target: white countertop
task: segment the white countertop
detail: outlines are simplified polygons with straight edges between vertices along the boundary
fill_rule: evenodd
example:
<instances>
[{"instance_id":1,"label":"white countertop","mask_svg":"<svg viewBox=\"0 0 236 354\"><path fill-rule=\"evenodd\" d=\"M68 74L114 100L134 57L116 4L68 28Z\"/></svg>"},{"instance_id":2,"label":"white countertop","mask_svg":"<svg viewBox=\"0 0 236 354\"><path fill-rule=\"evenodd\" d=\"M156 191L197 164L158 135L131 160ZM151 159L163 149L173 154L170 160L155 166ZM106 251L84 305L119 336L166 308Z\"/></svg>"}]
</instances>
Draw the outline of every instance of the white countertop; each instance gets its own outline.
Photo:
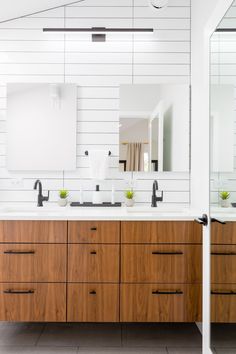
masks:
<instances>
[{"instance_id":1,"label":"white countertop","mask_svg":"<svg viewBox=\"0 0 236 354\"><path fill-rule=\"evenodd\" d=\"M129 208L123 207L74 207L66 206L68 207L50 206L45 203L45 207L32 207L23 205L21 206L10 206L0 208L0 220L105 220L115 220L120 221L139 220L143 221L148 220L190 220L194 220L199 214L195 213L189 209L183 209L163 207L152 208L150 207L133 207Z\"/></svg>"}]
</instances>

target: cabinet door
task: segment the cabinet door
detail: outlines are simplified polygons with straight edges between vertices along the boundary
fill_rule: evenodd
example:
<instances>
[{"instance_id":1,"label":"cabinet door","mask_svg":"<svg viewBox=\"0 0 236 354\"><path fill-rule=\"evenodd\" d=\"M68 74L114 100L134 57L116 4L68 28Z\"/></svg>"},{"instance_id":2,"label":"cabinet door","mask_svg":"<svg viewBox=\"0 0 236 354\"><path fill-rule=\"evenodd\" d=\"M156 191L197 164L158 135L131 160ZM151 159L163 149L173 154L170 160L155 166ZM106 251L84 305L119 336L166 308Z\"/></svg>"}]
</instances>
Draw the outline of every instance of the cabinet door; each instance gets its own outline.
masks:
<instances>
[{"instance_id":1,"label":"cabinet door","mask_svg":"<svg viewBox=\"0 0 236 354\"><path fill-rule=\"evenodd\" d=\"M188 285L178 284L174 285L164 284L121 284L121 322L191 322L200 321L201 317L201 289L200 285Z\"/></svg>"},{"instance_id":2,"label":"cabinet door","mask_svg":"<svg viewBox=\"0 0 236 354\"><path fill-rule=\"evenodd\" d=\"M68 239L69 243L107 243L111 244L120 242L120 222L108 221L69 221L69 232Z\"/></svg>"},{"instance_id":3,"label":"cabinet door","mask_svg":"<svg viewBox=\"0 0 236 354\"><path fill-rule=\"evenodd\" d=\"M227 222L227 223L223 225L218 223L212 223L211 226L211 243L214 244L228 244L233 245L231 244L236 244L236 223L234 222Z\"/></svg>"},{"instance_id":4,"label":"cabinet door","mask_svg":"<svg viewBox=\"0 0 236 354\"><path fill-rule=\"evenodd\" d=\"M66 269L67 249L67 245L51 244L0 244L0 282L66 282Z\"/></svg>"},{"instance_id":5,"label":"cabinet door","mask_svg":"<svg viewBox=\"0 0 236 354\"><path fill-rule=\"evenodd\" d=\"M201 282L201 245L121 245L121 276L122 282L131 283L186 283Z\"/></svg>"},{"instance_id":6,"label":"cabinet door","mask_svg":"<svg viewBox=\"0 0 236 354\"><path fill-rule=\"evenodd\" d=\"M211 321L218 323L236 323L236 285L226 284L212 284L211 305Z\"/></svg>"},{"instance_id":7,"label":"cabinet door","mask_svg":"<svg viewBox=\"0 0 236 354\"><path fill-rule=\"evenodd\" d=\"M70 244L68 250L68 278L69 282L119 282L119 245L105 245L91 244L87 245L77 244Z\"/></svg>"},{"instance_id":8,"label":"cabinet door","mask_svg":"<svg viewBox=\"0 0 236 354\"><path fill-rule=\"evenodd\" d=\"M121 223L121 242L124 243L202 243L202 231L200 225L191 221L126 221Z\"/></svg>"},{"instance_id":9,"label":"cabinet door","mask_svg":"<svg viewBox=\"0 0 236 354\"><path fill-rule=\"evenodd\" d=\"M119 284L68 284L68 294L67 307L68 311L67 320L69 322L119 322Z\"/></svg>"},{"instance_id":10,"label":"cabinet door","mask_svg":"<svg viewBox=\"0 0 236 354\"><path fill-rule=\"evenodd\" d=\"M5 283L0 285L0 320L3 321L30 322L62 322L66 321L66 286L65 284L27 283Z\"/></svg>"},{"instance_id":11,"label":"cabinet door","mask_svg":"<svg viewBox=\"0 0 236 354\"><path fill-rule=\"evenodd\" d=\"M211 282L214 283L230 283L228 284L236 283L236 245L212 245L211 250Z\"/></svg>"},{"instance_id":12,"label":"cabinet door","mask_svg":"<svg viewBox=\"0 0 236 354\"><path fill-rule=\"evenodd\" d=\"M24 243L67 243L67 221L0 221L0 243L9 243L13 242L19 243L23 242Z\"/></svg>"}]
</instances>

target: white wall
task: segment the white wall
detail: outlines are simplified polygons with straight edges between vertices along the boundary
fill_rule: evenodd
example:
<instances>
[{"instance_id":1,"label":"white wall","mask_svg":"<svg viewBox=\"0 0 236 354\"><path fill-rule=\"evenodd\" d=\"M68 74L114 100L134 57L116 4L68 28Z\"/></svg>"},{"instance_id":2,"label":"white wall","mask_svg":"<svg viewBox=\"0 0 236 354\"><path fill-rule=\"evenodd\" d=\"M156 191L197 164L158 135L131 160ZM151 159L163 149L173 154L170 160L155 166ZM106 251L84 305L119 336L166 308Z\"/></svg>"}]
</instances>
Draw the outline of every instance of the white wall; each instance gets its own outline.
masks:
<instances>
[{"instance_id":1,"label":"white wall","mask_svg":"<svg viewBox=\"0 0 236 354\"><path fill-rule=\"evenodd\" d=\"M88 160L84 154L85 150L103 147L112 152L110 175L107 181L101 184L101 188L105 193L105 200L109 200L112 179L117 191L117 200L122 200L126 183L124 178L129 179L131 175L118 173L119 129L119 85L137 83L190 83L190 0L170 0L170 6L158 12L151 10L146 0L134 0L135 7L133 12L131 0L86 0L85 2L28 17L0 25L0 169L0 203L21 202L35 203L36 195L32 189L35 178L41 178L44 188L52 190L51 201L56 201L58 189L64 186L70 190L72 199L77 200L79 195L78 191L81 184L85 190L86 199L91 201L91 193L95 186L89 179ZM77 172L61 172L17 174L9 173L6 169L5 147L6 135L6 96L5 83L10 82L65 82L75 82L78 86L77 157ZM142 173L133 175L137 178L136 189L136 199L138 203L150 203L153 178L158 177L160 188L164 190L164 202L186 206L189 202L189 173L164 173L160 175ZM133 36L132 34L108 34L106 43L92 43L88 34L42 34L42 27L69 26L98 26L129 27L133 25L153 27L158 30L154 34L141 34ZM17 180L22 177L23 182Z\"/></svg>"}]
</instances>

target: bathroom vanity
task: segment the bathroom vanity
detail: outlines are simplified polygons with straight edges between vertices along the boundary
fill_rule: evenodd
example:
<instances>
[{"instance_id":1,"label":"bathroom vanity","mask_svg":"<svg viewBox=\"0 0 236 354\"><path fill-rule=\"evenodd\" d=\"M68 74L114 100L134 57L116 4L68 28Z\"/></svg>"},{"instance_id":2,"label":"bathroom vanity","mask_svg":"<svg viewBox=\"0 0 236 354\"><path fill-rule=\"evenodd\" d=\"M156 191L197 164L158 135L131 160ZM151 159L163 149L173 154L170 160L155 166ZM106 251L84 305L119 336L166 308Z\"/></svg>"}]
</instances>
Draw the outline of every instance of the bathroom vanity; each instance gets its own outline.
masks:
<instances>
[{"instance_id":1,"label":"bathroom vanity","mask_svg":"<svg viewBox=\"0 0 236 354\"><path fill-rule=\"evenodd\" d=\"M41 220L16 220L0 220L0 321L90 322L195 322L201 320L201 245L202 241L201 226L188 217L176 218L172 221L167 218L160 218L156 221L136 220L134 215L129 215L120 220L76 220L72 217L65 220Z\"/></svg>"}]
</instances>

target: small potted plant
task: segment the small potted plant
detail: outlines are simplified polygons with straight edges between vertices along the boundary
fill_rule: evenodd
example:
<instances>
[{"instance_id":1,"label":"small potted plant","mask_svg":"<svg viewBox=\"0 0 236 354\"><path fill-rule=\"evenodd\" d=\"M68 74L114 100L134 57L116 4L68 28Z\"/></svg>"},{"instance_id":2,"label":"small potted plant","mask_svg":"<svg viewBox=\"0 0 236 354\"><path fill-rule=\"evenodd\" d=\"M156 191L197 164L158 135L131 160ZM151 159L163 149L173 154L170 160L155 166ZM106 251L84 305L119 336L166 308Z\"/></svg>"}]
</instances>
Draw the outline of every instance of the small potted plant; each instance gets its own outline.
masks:
<instances>
[{"instance_id":1,"label":"small potted plant","mask_svg":"<svg viewBox=\"0 0 236 354\"><path fill-rule=\"evenodd\" d=\"M127 190L125 193L125 205L128 207L132 207L134 204L134 191L132 190Z\"/></svg>"},{"instance_id":2,"label":"small potted plant","mask_svg":"<svg viewBox=\"0 0 236 354\"><path fill-rule=\"evenodd\" d=\"M58 202L59 206L65 207L66 206L68 201L67 198L69 194L70 193L66 190L63 189L59 191L59 198Z\"/></svg>"},{"instance_id":3,"label":"small potted plant","mask_svg":"<svg viewBox=\"0 0 236 354\"><path fill-rule=\"evenodd\" d=\"M219 194L221 202L221 207L227 207L229 206L229 202L230 194L228 191L221 191Z\"/></svg>"}]
</instances>

